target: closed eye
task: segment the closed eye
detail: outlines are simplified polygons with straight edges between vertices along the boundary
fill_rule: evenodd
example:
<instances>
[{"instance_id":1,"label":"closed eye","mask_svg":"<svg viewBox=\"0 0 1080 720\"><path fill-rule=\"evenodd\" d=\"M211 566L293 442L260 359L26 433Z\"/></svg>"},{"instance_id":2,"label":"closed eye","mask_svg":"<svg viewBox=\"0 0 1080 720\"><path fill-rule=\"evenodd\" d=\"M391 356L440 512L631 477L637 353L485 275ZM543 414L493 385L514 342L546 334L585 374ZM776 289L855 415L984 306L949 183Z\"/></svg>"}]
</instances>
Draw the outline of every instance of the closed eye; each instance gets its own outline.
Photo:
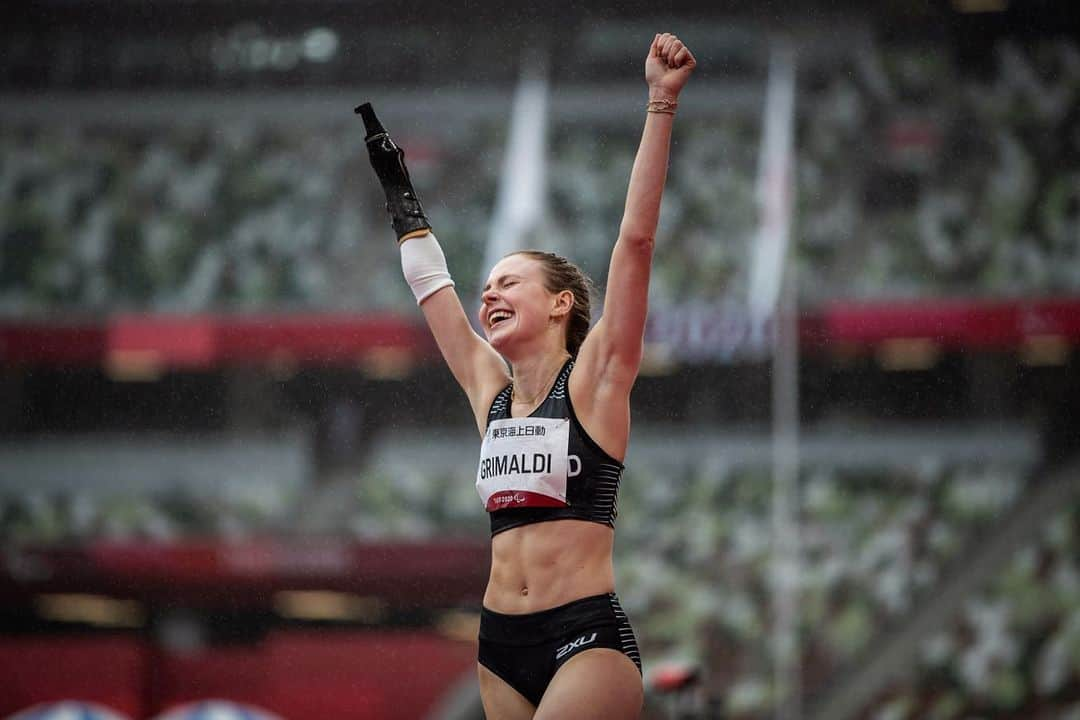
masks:
<instances>
[{"instance_id":1,"label":"closed eye","mask_svg":"<svg viewBox=\"0 0 1080 720\"><path fill-rule=\"evenodd\" d=\"M510 287L520 282L521 278L513 275L503 275L493 281L488 283L483 287L482 292L487 292L494 286L505 288Z\"/></svg>"}]
</instances>

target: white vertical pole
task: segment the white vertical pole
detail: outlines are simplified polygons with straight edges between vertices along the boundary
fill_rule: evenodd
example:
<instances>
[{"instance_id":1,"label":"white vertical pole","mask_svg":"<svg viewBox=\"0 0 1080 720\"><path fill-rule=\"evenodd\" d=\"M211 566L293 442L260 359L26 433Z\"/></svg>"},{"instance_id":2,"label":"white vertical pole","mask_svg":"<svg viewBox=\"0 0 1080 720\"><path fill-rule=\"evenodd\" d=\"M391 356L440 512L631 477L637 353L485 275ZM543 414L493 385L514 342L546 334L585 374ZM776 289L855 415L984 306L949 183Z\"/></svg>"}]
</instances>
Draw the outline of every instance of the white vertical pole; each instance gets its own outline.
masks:
<instances>
[{"instance_id":1,"label":"white vertical pole","mask_svg":"<svg viewBox=\"0 0 1080 720\"><path fill-rule=\"evenodd\" d=\"M514 97L507 143L485 255L484 274L504 255L522 249L531 232L536 230L543 218L546 190L548 99L549 90L545 57L539 51L526 50L522 57L521 75Z\"/></svg>"},{"instance_id":2,"label":"white vertical pole","mask_svg":"<svg viewBox=\"0 0 1080 720\"><path fill-rule=\"evenodd\" d=\"M801 652L799 630L800 544L799 519L799 459L798 320L794 263L789 262L784 272L775 320L775 343L773 357L772 392L774 489L772 501L773 571L773 612L775 624L773 648L778 703L776 717L780 720L798 720L801 716Z\"/></svg>"},{"instance_id":3,"label":"white vertical pole","mask_svg":"<svg viewBox=\"0 0 1080 720\"><path fill-rule=\"evenodd\" d=\"M794 50L779 42L772 48L766 98L758 192L762 218L751 277L749 302L752 319L760 325L772 319L772 461L773 465L771 586L773 631L770 643L774 665L775 717L779 720L798 720L801 716L801 680L798 601L800 568L798 515L799 429L798 365L799 361L797 287L794 263L790 259L789 244L794 192L794 140L795 66Z\"/></svg>"}]
</instances>

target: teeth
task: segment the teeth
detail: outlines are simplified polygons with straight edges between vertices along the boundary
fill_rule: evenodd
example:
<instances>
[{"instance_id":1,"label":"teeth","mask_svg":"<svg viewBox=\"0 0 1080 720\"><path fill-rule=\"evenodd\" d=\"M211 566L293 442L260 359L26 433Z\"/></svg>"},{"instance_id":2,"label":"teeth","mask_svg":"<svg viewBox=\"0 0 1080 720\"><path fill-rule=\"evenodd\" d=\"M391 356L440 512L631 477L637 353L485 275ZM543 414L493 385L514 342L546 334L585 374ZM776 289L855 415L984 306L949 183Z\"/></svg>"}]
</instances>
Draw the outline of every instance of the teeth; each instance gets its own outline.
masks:
<instances>
[{"instance_id":1,"label":"teeth","mask_svg":"<svg viewBox=\"0 0 1080 720\"><path fill-rule=\"evenodd\" d=\"M489 325L493 325L498 322L507 319L511 317L511 313L504 311L495 311L489 315Z\"/></svg>"}]
</instances>

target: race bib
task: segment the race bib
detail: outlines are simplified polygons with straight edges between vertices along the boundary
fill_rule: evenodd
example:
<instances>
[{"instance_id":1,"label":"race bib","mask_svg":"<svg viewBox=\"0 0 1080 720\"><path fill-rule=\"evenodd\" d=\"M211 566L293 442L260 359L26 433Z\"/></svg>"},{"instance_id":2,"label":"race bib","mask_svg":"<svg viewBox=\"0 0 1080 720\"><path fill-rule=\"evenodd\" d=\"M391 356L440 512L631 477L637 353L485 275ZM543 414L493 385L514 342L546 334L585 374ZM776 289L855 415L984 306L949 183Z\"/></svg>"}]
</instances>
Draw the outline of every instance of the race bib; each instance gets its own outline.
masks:
<instances>
[{"instance_id":1,"label":"race bib","mask_svg":"<svg viewBox=\"0 0 1080 720\"><path fill-rule=\"evenodd\" d=\"M487 512L513 507L561 507L567 505L568 451L570 421L566 419L530 418L501 419L490 422L482 444L476 486Z\"/></svg>"}]
</instances>

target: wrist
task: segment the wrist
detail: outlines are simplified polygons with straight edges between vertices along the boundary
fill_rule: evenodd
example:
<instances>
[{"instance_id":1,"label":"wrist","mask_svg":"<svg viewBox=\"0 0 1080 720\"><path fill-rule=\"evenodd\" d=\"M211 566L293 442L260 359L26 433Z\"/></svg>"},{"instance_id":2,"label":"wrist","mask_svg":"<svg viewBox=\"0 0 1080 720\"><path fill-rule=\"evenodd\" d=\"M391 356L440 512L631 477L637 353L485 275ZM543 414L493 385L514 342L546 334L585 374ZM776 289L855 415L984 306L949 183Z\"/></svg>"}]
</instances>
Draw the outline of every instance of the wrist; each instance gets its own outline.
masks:
<instances>
[{"instance_id":1,"label":"wrist","mask_svg":"<svg viewBox=\"0 0 1080 720\"><path fill-rule=\"evenodd\" d=\"M651 102L658 101L672 103L677 103L679 93L666 88L661 87L649 86L649 101Z\"/></svg>"},{"instance_id":2,"label":"wrist","mask_svg":"<svg viewBox=\"0 0 1080 720\"><path fill-rule=\"evenodd\" d=\"M651 100L647 103L646 108L647 112L674 115L678 106L678 103L674 101L664 100Z\"/></svg>"}]
</instances>

